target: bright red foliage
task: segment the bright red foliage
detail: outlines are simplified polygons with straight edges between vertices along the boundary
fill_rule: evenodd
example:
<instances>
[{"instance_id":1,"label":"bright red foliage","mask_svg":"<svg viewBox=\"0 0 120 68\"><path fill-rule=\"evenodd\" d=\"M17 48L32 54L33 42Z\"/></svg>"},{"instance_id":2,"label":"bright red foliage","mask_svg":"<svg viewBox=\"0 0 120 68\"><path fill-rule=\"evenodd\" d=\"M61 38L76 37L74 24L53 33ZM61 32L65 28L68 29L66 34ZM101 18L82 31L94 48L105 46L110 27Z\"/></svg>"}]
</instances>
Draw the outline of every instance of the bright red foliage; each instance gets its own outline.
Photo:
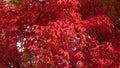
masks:
<instances>
[{"instance_id":1,"label":"bright red foliage","mask_svg":"<svg viewBox=\"0 0 120 68\"><path fill-rule=\"evenodd\" d=\"M119 28L120 24L120 2L117 0L64 0L21 0L19 3L15 1L14 5L14 0L10 2L6 2L2 0L0 0L0 68L119 68L120 66L120 32Z\"/></svg>"}]
</instances>

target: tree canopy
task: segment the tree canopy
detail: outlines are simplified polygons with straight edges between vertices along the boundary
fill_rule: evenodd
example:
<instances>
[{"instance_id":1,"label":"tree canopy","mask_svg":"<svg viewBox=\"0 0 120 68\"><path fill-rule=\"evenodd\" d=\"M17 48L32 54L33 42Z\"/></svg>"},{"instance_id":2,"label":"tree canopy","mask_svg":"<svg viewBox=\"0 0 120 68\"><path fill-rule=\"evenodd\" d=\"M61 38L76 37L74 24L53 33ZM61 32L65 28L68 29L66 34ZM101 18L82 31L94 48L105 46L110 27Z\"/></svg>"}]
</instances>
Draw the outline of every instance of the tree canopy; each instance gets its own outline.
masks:
<instances>
[{"instance_id":1,"label":"tree canopy","mask_svg":"<svg viewBox=\"0 0 120 68\"><path fill-rule=\"evenodd\" d=\"M118 0L0 0L0 68L119 68L120 66L120 1Z\"/></svg>"}]
</instances>

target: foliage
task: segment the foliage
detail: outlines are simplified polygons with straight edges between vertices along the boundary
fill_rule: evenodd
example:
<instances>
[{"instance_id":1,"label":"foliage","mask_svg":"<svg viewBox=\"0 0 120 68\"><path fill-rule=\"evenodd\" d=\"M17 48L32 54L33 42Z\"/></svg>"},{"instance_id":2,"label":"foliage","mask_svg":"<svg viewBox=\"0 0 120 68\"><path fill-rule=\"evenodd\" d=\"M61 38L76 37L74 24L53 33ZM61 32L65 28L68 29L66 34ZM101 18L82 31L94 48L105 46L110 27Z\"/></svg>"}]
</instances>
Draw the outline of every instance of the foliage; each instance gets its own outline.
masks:
<instances>
[{"instance_id":1,"label":"foliage","mask_svg":"<svg viewBox=\"0 0 120 68\"><path fill-rule=\"evenodd\" d=\"M120 12L119 5L120 7L120 2L116 0L13 0L9 2L6 2L2 0L0 0L0 68L119 68L120 66L120 33L119 27L120 17Z\"/></svg>"},{"instance_id":2,"label":"foliage","mask_svg":"<svg viewBox=\"0 0 120 68\"><path fill-rule=\"evenodd\" d=\"M19 4L22 0L12 0L10 1L14 4Z\"/></svg>"}]
</instances>

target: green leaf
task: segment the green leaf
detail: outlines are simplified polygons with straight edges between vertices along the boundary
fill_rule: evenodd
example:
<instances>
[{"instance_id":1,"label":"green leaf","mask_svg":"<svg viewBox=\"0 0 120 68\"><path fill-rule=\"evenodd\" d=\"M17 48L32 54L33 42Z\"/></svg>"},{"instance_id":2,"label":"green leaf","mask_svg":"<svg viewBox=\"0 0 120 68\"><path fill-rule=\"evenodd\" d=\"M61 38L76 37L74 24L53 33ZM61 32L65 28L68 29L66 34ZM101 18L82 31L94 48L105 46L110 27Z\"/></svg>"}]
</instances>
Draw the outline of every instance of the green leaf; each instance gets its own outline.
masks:
<instances>
[{"instance_id":1,"label":"green leaf","mask_svg":"<svg viewBox=\"0 0 120 68\"><path fill-rule=\"evenodd\" d=\"M11 0L12 3L17 5L18 4L23 1L21 0Z\"/></svg>"}]
</instances>

